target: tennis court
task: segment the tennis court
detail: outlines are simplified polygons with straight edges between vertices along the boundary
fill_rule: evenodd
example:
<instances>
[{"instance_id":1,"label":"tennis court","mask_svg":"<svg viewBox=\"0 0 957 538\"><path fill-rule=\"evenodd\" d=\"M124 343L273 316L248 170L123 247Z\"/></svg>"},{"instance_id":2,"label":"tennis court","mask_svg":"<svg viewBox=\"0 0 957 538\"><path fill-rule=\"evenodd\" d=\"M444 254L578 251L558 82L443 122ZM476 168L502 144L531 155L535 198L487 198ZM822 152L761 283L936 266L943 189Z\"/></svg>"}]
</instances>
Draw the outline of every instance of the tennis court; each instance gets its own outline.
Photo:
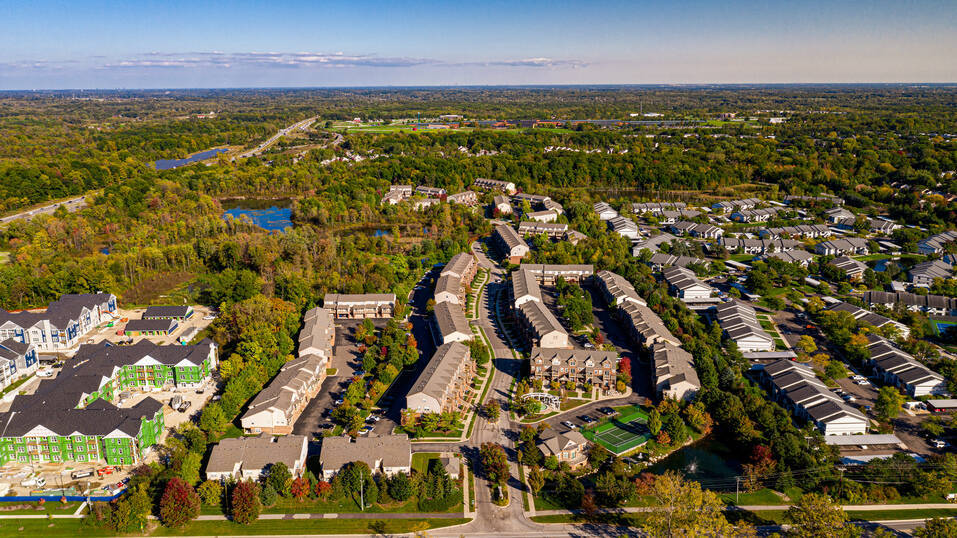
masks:
<instances>
[{"instance_id":1,"label":"tennis court","mask_svg":"<svg viewBox=\"0 0 957 538\"><path fill-rule=\"evenodd\" d=\"M610 421L599 425L592 429L584 430L583 434L587 439L600 444L614 453L619 455L645 444L650 438L650 434L646 426L648 417L643 410L639 409L615 418Z\"/></svg>"}]
</instances>

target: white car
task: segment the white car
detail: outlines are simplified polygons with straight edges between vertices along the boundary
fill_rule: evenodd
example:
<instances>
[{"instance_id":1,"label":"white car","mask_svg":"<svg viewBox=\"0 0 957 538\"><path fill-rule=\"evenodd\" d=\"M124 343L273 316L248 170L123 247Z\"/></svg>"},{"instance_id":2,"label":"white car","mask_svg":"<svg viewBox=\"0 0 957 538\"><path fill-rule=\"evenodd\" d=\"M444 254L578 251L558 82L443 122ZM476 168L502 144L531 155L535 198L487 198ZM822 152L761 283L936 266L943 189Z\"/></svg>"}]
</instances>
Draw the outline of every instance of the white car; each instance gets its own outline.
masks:
<instances>
[{"instance_id":1,"label":"white car","mask_svg":"<svg viewBox=\"0 0 957 538\"><path fill-rule=\"evenodd\" d=\"M855 382L860 386L869 386L870 384L871 383L867 380L865 379Z\"/></svg>"},{"instance_id":2,"label":"white car","mask_svg":"<svg viewBox=\"0 0 957 538\"><path fill-rule=\"evenodd\" d=\"M211 314L203 317L203 320L212 320L216 319L216 316Z\"/></svg>"}]
</instances>

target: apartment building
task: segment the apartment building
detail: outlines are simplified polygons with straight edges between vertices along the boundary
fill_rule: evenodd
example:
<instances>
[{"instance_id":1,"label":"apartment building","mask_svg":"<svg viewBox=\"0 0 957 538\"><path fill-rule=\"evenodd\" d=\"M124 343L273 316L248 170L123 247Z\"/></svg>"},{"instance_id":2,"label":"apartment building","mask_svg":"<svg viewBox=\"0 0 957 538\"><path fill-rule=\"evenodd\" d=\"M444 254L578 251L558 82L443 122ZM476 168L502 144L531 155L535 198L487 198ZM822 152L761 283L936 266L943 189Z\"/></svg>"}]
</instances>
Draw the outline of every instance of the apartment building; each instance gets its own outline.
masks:
<instances>
[{"instance_id":1,"label":"apartment building","mask_svg":"<svg viewBox=\"0 0 957 538\"><path fill-rule=\"evenodd\" d=\"M679 211L683 210L688 206L683 202L648 202L644 203L632 203L632 210L635 214L639 214L649 213L654 215L661 214L667 211Z\"/></svg>"},{"instance_id":2,"label":"apartment building","mask_svg":"<svg viewBox=\"0 0 957 538\"><path fill-rule=\"evenodd\" d=\"M652 344L650 350L652 355L653 369L656 391L659 397L687 401L693 399L702 386L694 366L694 361L692 355L683 349L667 342Z\"/></svg>"},{"instance_id":3,"label":"apartment building","mask_svg":"<svg viewBox=\"0 0 957 538\"><path fill-rule=\"evenodd\" d=\"M476 178L473 183L473 187L483 190L494 190L503 192L510 195L515 193L516 187L513 182L482 178Z\"/></svg>"},{"instance_id":4,"label":"apartment building","mask_svg":"<svg viewBox=\"0 0 957 538\"><path fill-rule=\"evenodd\" d=\"M846 256L842 256L833 259L827 263L829 265L843 271L849 280L854 281L858 281L862 279L865 271L867 270L867 265L859 260Z\"/></svg>"},{"instance_id":5,"label":"apartment building","mask_svg":"<svg viewBox=\"0 0 957 538\"><path fill-rule=\"evenodd\" d=\"M437 337L439 344L447 344L453 342L466 342L472 339L473 335L467 321L463 310L461 306L448 302L442 302L436 304L433 311Z\"/></svg>"},{"instance_id":6,"label":"apartment building","mask_svg":"<svg viewBox=\"0 0 957 538\"><path fill-rule=\"evenodd\" d=\"M768 253L764 255L764 259L774 258L789 263L797 264L803 267L807 267L813 258L812 254L804 250L790 250L792 251Z\"/></svg>"},{"instance_id":7,"label":"apartment building","mask_svg":"<svg viewBox=\"0 0 957 538\"><path fill-rule=\"evenodd\" d=\"M511 227L505 225L496 226L493 238L509 263L514 264L520 263L521 259L528 255L529 251L529 247L519 234Z\"/></svg>"},{"instance_id":8,"label":"apartment building","mask_svg":"<svg viewBox=\"0 0 957 538\"><path fill-rule=\"evenodd\" d=\"M411 473L411 442L406 434L381 435L370 434L353 439L349 436L331 437L323 437L320 455L320 462L323 480L329 481L348 463L359 461L366 463L372 472L390 477L400 472Z\"/></svg>"},{"instance_id":9,"label":"apartment building","mask_svg":"<svg viewBox=\"0 0 957 538\"><path fill-rule=\"evenodd\" d=\"M446 189L442 188L420 185L415 188L415 193L429 198L441 199L445 199L448 194Z\"/></svg>"},{"instance_id":10,"label":"apartment building","mask_svg":"<svg viewBox=\"0 0 957 538\"><path fill-rule=\"evenodd\" d=\"M564 223L529 221L521 221L518 228L518 233L526 237L531 235L535 236L543 234L552 239L561 238L568 232L568 225Z\"/></svg>"},{"instance_id":11,"label":"apartment building","mask_svg":"<svg viewBox=\"0 0 957 538\"><path fill-rule=\"evenodd\" d=\"M617 216L607 221L608 225L611 230L621 236L630 239L635 240L639 238L640 234L638 226L635 222L628 218L623 216Z\"/></svg>"},{"instance_id":12,"label":"apartment building","mask_svg":"<svg viewBox=\"0 0 957 538\"><path fill-rule=\"evenodd\" d=\"M532 221L542 223L552 223L556 221L558 216L558 212L553 210L544 210L525 213L525 217Z\"/></svg>"},{"instance_id":13,"label":"apartment building","mask_svg":"<svg viewBox=\"0 0 957 538\"><path fill-rule=\"evenodd\" d=\"M248 406L247 410L240 419L241 425L246 433L290 434L296 421L301 413L318 392L326 376L326 370L330 363L329 358L316 355L305 355L290 361L283 365L279 372L259 393Z\"/></svg>"},{"instance_id":14,"label":"apartment building","mask_svg":"<svg viewBox=\"0 0 957 538\"><path fill-rule=\"evenodd\" d=\"M761 381L767 388L773 398L780 402L797 417L813 423L825 436L863 434L867 432L869 421L861 412L846 404L817 379L809 366L788 360L778 360L759 369L758 374Z\"/></svg>"},{"instance_id":15,"label":"apartment building","mask_svg":"<svg viewBox=\"0 0 957 538\"><path fill-rule=\"evenodd\" d=\"M568 334L557 319L542 302L533 300L521 303L515 311L516 317L526 334L533 347L556 348L569 348Z\"/></svg>"},{"instance_id":16,"label":"apartment building","mask_svg":"<svg viewBox=\"0 0 957 538\"><path fill-rule=\"evenodd\" d=\"M881 305L894 310L899 304L908 310L935 316L957 316L957 298L938 295L921 295L905 292L894 292L868 291L863 294L862 298L865 303L871 305Z\"/></svg>"},{"instance_id":17,"label":"apartment building","mask_svg":"<svg viewBox=\"0 0 957 538\"><path fill-rule=\"evenodd\" d=\"M909 329L906 325L881 315L845 302L840 302L828 307L828 310L837 312L842 311L848 312L857 320L871 325L877 328L892 327L897 330L901 337L906 338L909 336Z\"/></svg>"},{"instance_id":18,"label":"apartment building","mask_svg":"<svg viewBox=\"0 0 957 538\"><path fill-rule=\"evenodd\" d=\"M539 281L543 285L555 285L559 277L568 282L572 282L581 283L586 281L594 275L594 266L589 264L522 264L519 269L527 271Z\"/></svg>"},{"instance_id":19,"label":"apartment building","mask_svg":"<svg viewBox=\"0 0 957 538\"><path fill-rule=\"evenodd\" d=\"M677 347L682 343L670 332L656 313L646 306L629 301L624 301L619 306L619 316L629 332L629 338L636 344L649 348L658 343L669 343Z\"/></svg>"},{"instance_id":20,"label":"apartment building","mask_svg":"<svg viewBox=\"0 0 957 538\"><path fill-rule=\"evenodd\" d=\"M513 212L512 206L510 200L506 197L502 195L496 195L493 199L493 210L498 210L499 213L504 215L509 214Z\"/></svg>"},{"instance_id":21,"label":"apartment building","mask_svg":"<svg viewBox=\"0 0 957 538\"><path fill-rule=\"evenodd\" d=\"M511 273L511 286L510 290L513 307L517 309L524 303L530 301L542 302L542 293L537 279L528 271L520 269Z\"/></svg>"},{"instance_id":22,"label":"apartment building","mask_svg":"<svg viewBox=\"0 0 957 538\"><path fill-rule=\"evenodd\" d=\"M577 469L587 463L587 449L589 444L582 434L575 430L559 433L552 429L547 429L540 434L537 445L545 457L555 456L559 464L566 463L573 469Z\"/></svg>"},{"instance_id":23,"label":"apartment building","mask_svg":"<svg viewBox=\"0 0 957 538\"><path fill-rule=\"evenodd\" d=\"M815 253L823 255L845 256L858 255L867 255L869 252L868 240L861 238L839 238L818 243L815 247Z\"/></svg>"},{"instance_id":24,"label":"apartment building","mask_svg":"<svg viewBox=\"0 0 957 538\"><path fill-rule=\"evenodd\" d=\"M944 252L944 248L947 243L957 241L957 231L951 230L930 236L918 242L918 247L919 253L924 255L941 254Z\"/></svg>"},{"instance_id":25,"label":"apartment building","mask_svg":"<svg viewBox=\"0 0 957 538\"><path fill-rule=\"evenodd\" d=\"M35 344L26 344L10 339L0 342L0 388L5 388L15 381L36 371L38 367L38 353Z\"/></svg>"},{"instance_id":26,"label":"apartment building","mask_svg":"<svg viewBox=\"0 0 957 538\"><path fill-rule=\"evenodd\" d=\"M758 239L736 238L725 238L720 239L721 244L730 252L738 252L747 254L758 255L773 252L785 252L800 248L803 244L799 241L786 239Z\"/></svg>"},{"instance_id":27,"label":"apartment building","mask_svg":"<svg viewBox=\"0 0 957 538\"><path fill-rule=\"evenodd\" d=\"M530 356L530 369L532 378L542 381L546 386L553 382L565 383L570 381L579 387L587 383L606 390L615 386L619 358L617 353L612 351L561 349L537 347L533 347Z\"/></svg>"},{"instance_id":28,"label":"apartment building","mask_svg":"<svg viewBox=\"0 0 957 538\"><path fill-rule=\"evenodd\" d=\"M874 334L868 334L868 352L870 356L867 362L883 383L903 389L913 398L928 396L949 395L947 382L943 376L931 370L912 356L897 347L887 339Z\"/></svg>"},{"instance_id":29,"label":"apartment building","mask_svg":"<svg viewBox=\"0 0 957 538\"><path fill-rule=\"evenodd\" d=\"M704 259L687 256L678 256L657 252L652 255L647 264L655 271L661 271L665 268L670 267L687 267L691 265L703 265L707 263Z\"/></svg>"},{"instance_id":30,"label":"apartment building","mask_svg":"<svg viewBox=\"0 0 957 538\"><path fill-rule=\"evenodd\" d=\"M332 311L327 308L316 307L304 313L303 327L299 335L298 348L298 356L316 355L331 360L333 356L333 349L335 338L335 328Z\"/></svg>"},{"instance_id":31,"label":"apartment building","mask_svg":"<svg viewBox=\"0 0 957 538\"><path fill-rule=\"evenodd\" d=\"M629 281L620 275L606 270L599 272L596 276L595 280L609 305L619 306L625 302L632 302L639 305L646 306L646 302L640 297L635 289Z\"/></svg>"},{"instance_id":32,"label":"apartment building","mask_svg":"<svg viewBox=\"0 0 957 538\"><path fill-rule=\"evenodd\" d=\"M467 406L470 384L476 373L476 366L471 357L469 347L459 342L452 342L438 347L428 363L408 392L406 399L406 409L414 410L416 414L461 411Z\"/></svg>"},{"instance_id":33,"label":"apartment building","mask_svg":"<svg viewBox=\"0 0 957 538\"><path fill-rule=\"evenodd\" d=\"M694 272L689 269L681 267L669 267L662 270L662 275L665 281L668 283L670 292L675 296L687 303L699 302L709 300L714 290L708 285L698 279Z\"/></svg>"},{"instance_id":34,"label":"apartment building","mask_svg":"<svg viewBox=\"0 0 957 538\"><path fill-rule=\"evenodd\" d=\"M413 194L415 188L411 185L392 185L388 191L383 197L381 201L382 204L395 205L410 198Z\"/></svg>"},{"instance_id":35,"label":"apartment building","mask_svg":"<svg viewBox=\"0 0 957 538\"><path fill-rule=\"evenodd\" d=\"M809 225L801 225L769 228L759 231L759 235L763 237L773 239L785 237L797 238L800 237L811 239L832 237L833 233L827 226L815 224Z\"/></svg>"},{"instance_id":36,"label":"apartment building","mask_svg":"<svg viewBox=\"0 0 957 538\"><path fill-rule=\"evenodd\" d=\"M478 204L477 194L473 191L463 191L458 193L452 194L447 196L447 201L451 203L463 205L467 207L472 207Z\"/></svg>"},{"instance_id":37,"label":"apartment building","mask_svg":"<svg viewBox=\"0 0 957 538\"><path fill-rule=\"evenodd\" d=\"M113 318L117 307L115 295L107 293L94 294L67 294L49 305L44 312L10 312L0 309L0 341L10 339L23 343L34 344L39 352L62 352L70 350L79 345L85 335L102 323Z\"/></svg>"},{"instance_id":38,"label":"apartment building","mask_svg":"<svg viewBox=\"0 0 957 538\"><path fill-rule=\"evenodd\" d=\"M258 481L266 475L273 464L284 463L294 477L301 476L305 468L308 451L308 440L306 436L296 435L288 435L277 437L260 435L224 439L213 446L205 471L206 480L222 481L229 479Z\"/></svg>"},{"instance_id":39,"label":"apartment building","mask_svg":"<svg viewBox=\"0 0 957 538\"><path fill-rule=\"evenodd\" d=\"M598 215L599 219L603 221L607 221L619 216L619 213L608 204L604 202L598 202L593 204L593 208L594 212Z\"/></svg>"},{"instance_id":40,"label":"apartment building","mask_svg":"<svg viewBox=\"0 0 957 538\"><path fill-rule=\"evenodd\" d=\"M763 351L773 351L775 347L774 339L761 326L756 316L756 311L749 305L736 301L732 301L716 306L714 310L714 318L721 327L727 338L735 342L739 350L744 353Z\"/></svg>"},{"instance_id":41,"label":"apartment building","mask_svg":"<svg viewBox=\"0 0 957 538\"><path fill-rule=\"evenodd\" d=\"M953 278L953 266L941 260L932 260L914 265L908 272L910 278L910 282L916 287L924 287L928 288L932 286L935 280L940 279L944 280Z\"/></svg>"},{"instance_id":42,"label":"apartment building","mask_svg":"<svg viewBox=\"0 0 957 538\"><path fill-rule=\"evenodd\" d=\"M397 300L395 294L341 294L332 293L324 295L323 307L332 311L335 319L392 318Z\"/></svg>"}]
</instances>

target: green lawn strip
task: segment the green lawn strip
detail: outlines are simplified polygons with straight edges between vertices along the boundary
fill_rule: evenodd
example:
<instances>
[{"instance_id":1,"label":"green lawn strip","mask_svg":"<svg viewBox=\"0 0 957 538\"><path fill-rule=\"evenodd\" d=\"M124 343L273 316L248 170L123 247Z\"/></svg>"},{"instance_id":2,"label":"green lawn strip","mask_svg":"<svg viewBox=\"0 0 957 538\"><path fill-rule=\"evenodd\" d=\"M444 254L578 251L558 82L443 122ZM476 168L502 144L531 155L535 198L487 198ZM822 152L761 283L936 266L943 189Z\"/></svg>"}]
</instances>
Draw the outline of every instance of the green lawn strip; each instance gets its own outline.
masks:
<instances>
[{"instance_id":1,"label":"green lawn strip","mask_svg":"<svg viewBox=\"0 0 957 538\"><path fill-rule=\"evenodd\" d=\"M549 418L558 414L558 411L554 411L544 414L539 414L529 415L521 419L521 423L525 424L529 424L533 423Z\"/></svg>"},{"instance_id":2,"label":"green lawn strip","mask_svg":"<svg viewBox=\"0 0 957 538\"><path fill-rule=\"evenodd\" d=\"M30 375L17 380L12 383L1 391L0 392L0 396L5 395L15 390L34 377Z\"/></svg>"},{"instance_id":3,"label":"green lawn strip","mask_svg":"<svg viewBox=\"0 0 957 538\"><path fill-rule=\"evenodd\" d=\"M416 531L440 528L468 523L471 519L461 518L447 519L387 519L379 520L357 519L312 519L290 520L261 520L248 525L241 525L228 521L195 521L179 529L157 528L153 534L160 536L192 536L302 534L402 534Z\"/></svg>"},{"instance_id":4,"label":"green lawn strip","mask_svg":"<svg viewBox=\"0 0 957 538\"><path fill-rule=\"evenodd\" d=\"M470 504L470 511L475 512L475 498L476 494L475 485L474 474L468 461L464 461L464 463L468 477L469 498Z\"/></svg>"},{"instance_id":5,"label":"green lawn strip","mask_svg":"<svg viewBox=\"0 0 957 538\"><path fill-rule=\"evenodd\" d=\"M719 498L728 505L750 505L761 506L780 505L785 506L788 504L782 497L778 495L772 490L768 488L764 488L750 493L742 492L738 494L738 499L736 502L734 493L719 493Z\"/></svg>"},{"instance_id":6,"label":"green lawn strip","mask_svg":"<svg viewBox=\"0 0 957 538\"><path fill-rule=\"evenodd\" d=\"M4 509L0 510L0 515L43 515L54 514L58 515L73 514L79 506L79 503L71 502L64 505L58 502L47 502L40 506L34 507L34 502L24 502L22 503L5 503L1 505ZM17 506L18 508L6 510L7 506Z\"/></svg>"},{"instance_id":7,"label":"green lawn strip","mask_svg":"<svg viewBox=\"0 0 957 538\"><path fill-rule=\"evenodd\" d=\"M850 519L872 520L896 520L919 519L939 517L948 518L957 516L957 507L953 508L940 509L925 508L927 509L909 509L867 510L855 510L845 511Z\"/></svg>"},{"instance_id":8,"label":"green lawn strip","mask_svg":"<svg viewBox=\"0 0 957 538\"><path fill-rule=\"evenodd\" d=\"M108 530L85 525L82 519L5 519L0 521L0 535L5 537L16 536L72 537L77 536L115 536L115 532Z\"/></svg>"}]
</instances>

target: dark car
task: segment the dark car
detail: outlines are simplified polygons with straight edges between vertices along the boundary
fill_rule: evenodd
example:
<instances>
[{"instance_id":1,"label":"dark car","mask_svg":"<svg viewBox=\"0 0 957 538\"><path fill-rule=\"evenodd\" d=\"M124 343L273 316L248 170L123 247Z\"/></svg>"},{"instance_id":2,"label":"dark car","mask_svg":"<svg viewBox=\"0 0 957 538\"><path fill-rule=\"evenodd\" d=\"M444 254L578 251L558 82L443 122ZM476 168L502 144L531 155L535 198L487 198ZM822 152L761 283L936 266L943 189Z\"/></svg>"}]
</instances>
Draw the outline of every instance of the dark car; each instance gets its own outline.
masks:
<instances>
[{"instance_id":1,"label":"dark car","mask_svg":"<svg viewBox=\"0 0 957 538\"><path fill-rule=\"evenodd\" d=\"M595 419L587 415L582 415L577 418L588 424L595 422Z\"/></svg>"},{"instance_id":2,"label":"dark car","mask_svg":"<svg viewBox=\"0 0 957 538\"><path fill-rule=\"evenodd\" d=\"M610 407L605 406L607 407L602 407L598 409L598 411L608 416L616 414L616 411Z\"/></svg>"}]
</instances>

